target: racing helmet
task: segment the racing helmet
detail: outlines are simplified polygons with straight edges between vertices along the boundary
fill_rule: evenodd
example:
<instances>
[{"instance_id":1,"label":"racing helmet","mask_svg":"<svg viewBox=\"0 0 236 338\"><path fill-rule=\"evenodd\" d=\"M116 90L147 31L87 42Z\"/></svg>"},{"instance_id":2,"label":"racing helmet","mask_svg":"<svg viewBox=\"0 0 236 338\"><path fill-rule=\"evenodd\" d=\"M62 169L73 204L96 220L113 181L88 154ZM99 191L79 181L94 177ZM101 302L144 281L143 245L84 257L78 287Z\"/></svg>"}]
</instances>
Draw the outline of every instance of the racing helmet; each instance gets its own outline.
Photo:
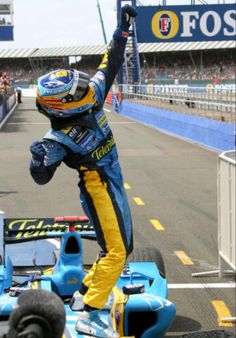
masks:
<instances>
[{"instance_id":1,"label":"racing helmet","mask_svg":"<svg viewBox=\"0 0 236 338\"><path fill-rule=\"evenodd\" d=\"M38 79L38 84L36 96L36 104L39 111L51 119L58 118L68 118L85 112L93 107L96 102L95 95L93 87L89 85L90 78L88 74L77 70L58 69L50 72L48 74L44 75Z\"/></svg>"}]
</instances>

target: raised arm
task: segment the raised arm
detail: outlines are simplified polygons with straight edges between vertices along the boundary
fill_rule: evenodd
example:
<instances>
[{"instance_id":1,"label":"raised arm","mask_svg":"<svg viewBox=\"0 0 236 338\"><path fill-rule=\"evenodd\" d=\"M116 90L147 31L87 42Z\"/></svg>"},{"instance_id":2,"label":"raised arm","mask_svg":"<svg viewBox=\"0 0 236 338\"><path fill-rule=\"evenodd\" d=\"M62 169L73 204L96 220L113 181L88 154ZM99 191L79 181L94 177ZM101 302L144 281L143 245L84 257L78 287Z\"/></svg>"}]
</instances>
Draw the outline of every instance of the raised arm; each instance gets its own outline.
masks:
<instances>
[{"instance_id":1,"label":"raised arm","mask_svg":"<svg viewBox=\"0 0 236 338\"><path fill-rule=\"evenodd\" d=\"M107 50L99 67L98 66L98 71L102 71L104 73L106 82L105 86L105 90L104 101L114 80L124 60L124 53L127 40L129 32L129 28L137 14L136 10L130 5L125 5L121 10L121 17L119 21L116 29L113 34L113 38L109 45Z\"/></svg>"}]
</instances>

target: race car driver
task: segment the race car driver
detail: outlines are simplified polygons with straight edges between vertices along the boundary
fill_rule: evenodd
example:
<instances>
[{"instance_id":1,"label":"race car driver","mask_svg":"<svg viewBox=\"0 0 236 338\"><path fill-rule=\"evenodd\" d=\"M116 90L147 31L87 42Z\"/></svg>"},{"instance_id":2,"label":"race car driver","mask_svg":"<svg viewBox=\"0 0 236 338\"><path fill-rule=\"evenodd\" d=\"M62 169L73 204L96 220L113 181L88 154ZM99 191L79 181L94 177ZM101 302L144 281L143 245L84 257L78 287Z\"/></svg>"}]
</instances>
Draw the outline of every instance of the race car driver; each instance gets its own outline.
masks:
<instances>
[{"instance_id":1,"label":"race car driver","mask_svg":"<svg viewBox=\"0 0 236 338\"><path fill-rule=\"evenodd\" d=\"M102 252L99 257L85 277L79 290L74 296L72 306L75 301L78 311L79 301L83 307L75 328L79 333L102 337L119 337L118 333L108 324L104 323L99 316L113 288L123 269L127 256L132 251L133 243L132 225L130 211L125 190L114 138L103 109L105 99L122 63L130 25L137 14L135 8L125 4L121 11L121 18L115 31L112 40L95 76L90 79L88 74L75 70L62 69L53 71L39 78L38 83L36 102L39 111L50 119L51 128L44 137L42 141L34 141L30 147L32 158L30 164L30 172L36 183L42 185L50 181L58 167L63 162L69 167L78 171L81 205L94 227Z\"/></svg>"}]
</instances>

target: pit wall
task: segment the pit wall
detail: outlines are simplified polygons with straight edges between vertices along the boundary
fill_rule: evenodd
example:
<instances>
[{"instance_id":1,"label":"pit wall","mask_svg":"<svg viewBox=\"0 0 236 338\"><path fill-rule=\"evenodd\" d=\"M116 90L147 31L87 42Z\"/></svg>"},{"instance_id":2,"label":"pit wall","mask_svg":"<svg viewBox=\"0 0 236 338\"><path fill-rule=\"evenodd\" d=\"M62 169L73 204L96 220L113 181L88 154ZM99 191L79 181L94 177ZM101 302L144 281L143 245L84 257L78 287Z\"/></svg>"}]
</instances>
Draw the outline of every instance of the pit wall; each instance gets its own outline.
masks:
<instances>
[{"instance_id":1,"label":"pit wall","mask_svg":"<svg viewBox=\"0 0 236 338\"><path fill-rule=\"evenodd\" d=\"M164 110L122 100L119 109L120 114L149 126L153 127L168 133L213 149L220 152L235 149L235 125L218 121L208 119L196 116L188 115L166 110Z\"/></svg>"},{"instance_id":2,"label":"pit wall","mask_svg":"<svg viewBox=\"0 0 236 338\"><path fill-rule=\"evenodd\" d=\"M1 96L0 101L0 130L11 115L14 111L17 105L17 103L16 94L10 95L12 96L7 97L3 95ZM36 97L36 91L35 87L31 87L33 88L22 88L22 98L24 102L24 97Z\"/></svg>"},{"instance_id":3,"label":"pit wall","mask_svg":"<svg viewBox=\"0 0 236 338\"><path fill-rule=\"evenodd\" d=\"M10 115L14 110L16 106L16 95L14 94L7 97L4 95L1 96L0 111L0 129L4 121L6 121Z\"/></svg>"}]
</instances>

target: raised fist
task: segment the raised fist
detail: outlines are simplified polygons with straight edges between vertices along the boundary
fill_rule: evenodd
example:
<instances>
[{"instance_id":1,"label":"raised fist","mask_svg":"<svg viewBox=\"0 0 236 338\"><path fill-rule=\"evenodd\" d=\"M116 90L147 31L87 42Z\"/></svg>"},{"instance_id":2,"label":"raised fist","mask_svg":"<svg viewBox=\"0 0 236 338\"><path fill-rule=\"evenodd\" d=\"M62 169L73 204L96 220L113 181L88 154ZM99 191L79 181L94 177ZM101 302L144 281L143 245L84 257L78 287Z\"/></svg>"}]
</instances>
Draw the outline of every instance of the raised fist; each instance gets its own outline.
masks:
<instances>
[{"instance_id":1,"label":"raised fist","mask_svg":"<svg viewBox=\"0 0 236 338\"><path fill-rule=\"evenodd\" d=\"M121 8L121 24L120 26L123 31L127 31L128 33L129 28L132 23L134 19L137 15L137 12L134 7L131 6L127 4Z\"/></svg>"},{"instance_id":2,"label":"raised fist","mask_svg":"<svg viewBox=\"0 0 236 338\"><path fill-rule=\"evenodd\" d=\"M46 152L43 146L42 142L36 141L35 142L34 141L30 147L30 151L32 154L32 158L35 163L35 164L39 166L43 161L46 154Z\"/></svg>"}]
</instances>

